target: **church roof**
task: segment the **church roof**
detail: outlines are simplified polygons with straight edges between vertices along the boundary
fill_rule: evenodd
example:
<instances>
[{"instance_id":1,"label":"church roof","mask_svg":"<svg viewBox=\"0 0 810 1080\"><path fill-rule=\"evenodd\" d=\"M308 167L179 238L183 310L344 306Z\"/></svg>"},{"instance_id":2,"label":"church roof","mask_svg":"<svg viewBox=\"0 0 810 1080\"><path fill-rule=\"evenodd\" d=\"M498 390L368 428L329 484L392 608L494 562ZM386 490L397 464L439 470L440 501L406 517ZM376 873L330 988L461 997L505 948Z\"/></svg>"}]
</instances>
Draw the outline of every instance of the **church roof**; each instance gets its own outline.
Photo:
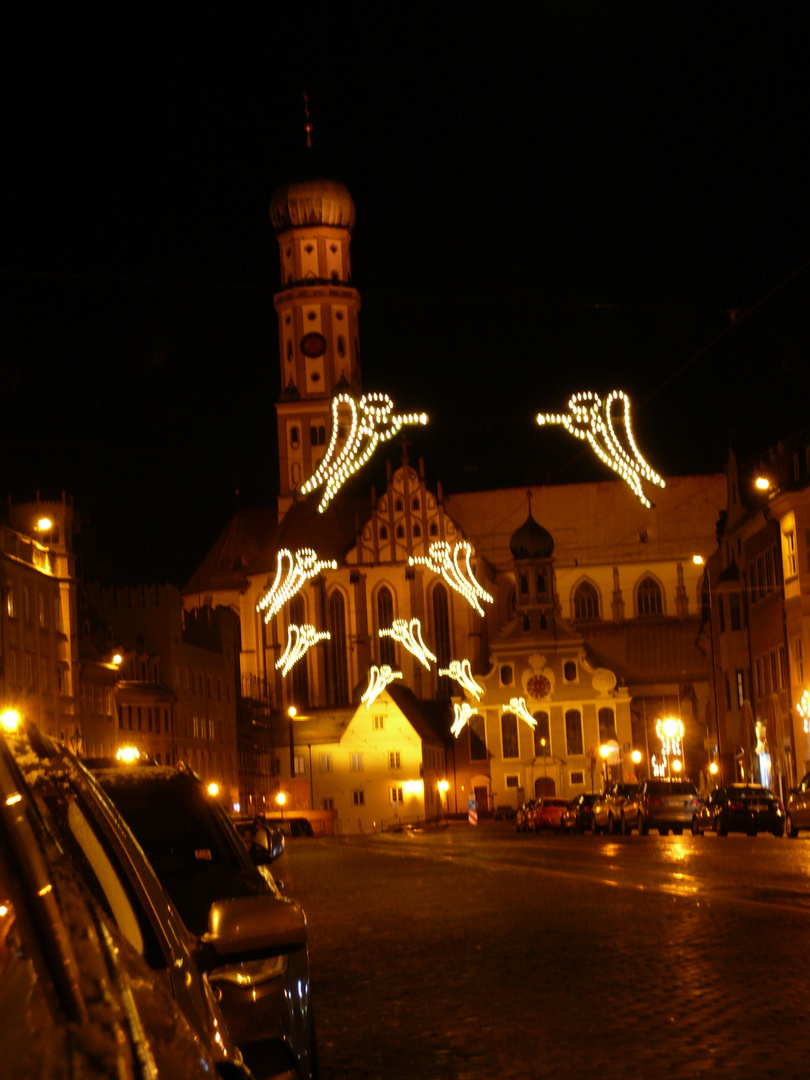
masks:
<instances>
[{"instance_id":1,"label":"church roof","mask_svg":"<svg viewBox=\"0 0 810 1080\"><path fill-rule=\"evenodd\" d=\"M208 590L247 589L249 575L254 573L269 572L274 562L274 551L272 540L277 528L277 509L273 507L259 507L236 511L202 561L198 569L182 590L183 595L202 593Z\"/></svg>"},{"instance_id":2,"label":"church roof","mask_svg":"<svg viewBox=\"0 0 810 1080\"><path fill-rule=\"evenodd\" d=\"M355 207L348 189L339 181L324 179L297 180L274 190L270 204L270 218L275 231L282 232L289 228L320 224L353 229L356 217Z\"/></svg>"},{"instance_id":3,"label":"church roof","mask_svg":"<svg viewBox=\"0 0 810 1080\"><path fill-rule=\"evenodd\" d=\"M422 701L418 699L411 689L407 686L391 682L386 688L388 695L401 711L422 741L442 744L443 740L436 727L436 706L444 703Z\"/></svg>"},{"instance_id":4,"label":"church roof","mask_svg":"<svg viewBox=\"0 0 810 1080\"><path fill-rule=\"evenodd\" d=\"M356 543L359 532L371 514L371 505L369 497L352 496L342 492L341 498L332 500L323 513L317 511L319 499L317 492L313 497L293 504L285 515L272 539L272 547L274 551L287 548L293 551L303 547L313 548L321 559L335 559L341 564L347 553Z\"/></svg>"}]
</instances>

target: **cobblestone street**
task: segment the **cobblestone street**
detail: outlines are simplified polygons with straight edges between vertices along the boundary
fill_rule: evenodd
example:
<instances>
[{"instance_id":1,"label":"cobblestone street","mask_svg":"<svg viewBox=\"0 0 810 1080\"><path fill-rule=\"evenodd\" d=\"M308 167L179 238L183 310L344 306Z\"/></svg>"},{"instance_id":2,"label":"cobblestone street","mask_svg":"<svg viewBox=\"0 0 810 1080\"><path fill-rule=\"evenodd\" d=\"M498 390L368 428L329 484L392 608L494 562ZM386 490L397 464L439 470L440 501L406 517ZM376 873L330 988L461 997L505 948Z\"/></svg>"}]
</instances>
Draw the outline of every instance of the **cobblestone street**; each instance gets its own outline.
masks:
<instances>
[{"instance_id":1,"label":"cobblestone street","mask_svg":"<svg viewBox=\"0 0 810 1080\"><path fill-rule=\"evenodd\" d=\"M615 843L594 838L516 837L513 829L489 823L476 832L459 826L432 833L292 841L276 868L286 893L302 901L309 919L313 990L323 1078L455 1078L467 1080L501 1077L804 1077L806 1073L806 983L802 969L810 935L807 903L802 894L803 861L810 865L810 846L766 837L724 844L715 838L627 838ZM787 885L778 893L752 893L747 886L766 864L774 881L784 860Z\"/></svg>"}]
</instances>

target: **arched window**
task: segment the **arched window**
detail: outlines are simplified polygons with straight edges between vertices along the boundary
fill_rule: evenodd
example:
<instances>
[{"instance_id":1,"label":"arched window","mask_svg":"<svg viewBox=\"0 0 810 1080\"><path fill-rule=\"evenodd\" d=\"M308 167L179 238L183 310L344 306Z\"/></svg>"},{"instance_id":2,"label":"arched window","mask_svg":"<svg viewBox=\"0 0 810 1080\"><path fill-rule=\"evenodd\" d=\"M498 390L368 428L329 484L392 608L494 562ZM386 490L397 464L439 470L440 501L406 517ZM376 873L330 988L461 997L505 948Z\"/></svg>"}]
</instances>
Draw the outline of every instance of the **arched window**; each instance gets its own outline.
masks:
<instances>
[{"instance_id":1,"label":"arched window","mask_svg":"<svg viewBox=\"0 0 810 1080\"><path fill-rule=\"evenodd\" d=\"M579 709L570 709L565 712L566 746L568 755L582 755L584 752L583 745L582 718Z\"/></svg>"},{"instance_id":2,"label":"arched window","mask_svg":"<svg viewBox=\"0 0 810 1080\"><path fill-rule=\"evenodd\" d=\"M329 617L329 626L331 634L330 647L334 685L334 705L347 705L349 701L349 687L345 606L343 595L337 590L331 594L328 605Z\"/></svg>"},{"instance_id":3,"label":"arched window","mask_svg":"<svg viewBox=\"0 0 810 1080\"><path fill-rule=\"evenodd\" d=\"M380 527L380 531L379 533L380 539L384 541L388 539L388 528L384 525Z\"/></svg>"},{"instance_id":4,"label":"arched window","mask_svg":"<svg viewBox=\"0 0 810 1080\"><path fill-rule=\"evenodd\" d=\"M433 616L434 648L437 659L437 669L448 668L451 658L451 644L449 618L449 609L447 589L441 582L434 587L432 599ZM450 680L448 676L439 676L437 686L437 695L441 697L449 697L452 692Z\"/></svg>"},{"instance_id":5,"label":"arched window","mask_svg":"<svg viewBox=\"0 0 810 1080\"><path fill-rule=\"evenodd\" d=\"M292 681L292 701L299 710L309 707L308 671L308 664L307 653L292 667L290 674ZM303 596L297 595L289 602L289 622L301 626L307 621Z\"/></svg>"},{"instance_id":6,"label":"arched window","mask_svg":"<svg viewBox=\"0 0 810 1080\"><path fill-rule=\"evenodd\" d=\"M377 595L377 613L378 631L392 626L394 617L393 608L393 600L391 592L387 586L382 586ZM396 654L394 638L387 636L379 637L379 651L381 664L389 664L393 669L396 665Z\"/></svg>"},{"instance_id":7,"label":"arched window","mask_svg":"<svg viewBox=\"0 0 810 1080\"><path fill-rule=\"evenodd\" d=\"M519 574L519 586L521 598L522 597L528 596L529 589L528 576L524 573Z\"/></svg>"},{"instance_id":8,"label":"arched window","mask_svg":"<svg viewBox=\"0 0 810 1080\"><path fill-rule=\"evenodd\" d=\"M547 591L545 571L539 570L536 573L536 588L538 596L545 596Z\"/></svg>"},{"instance_id":9,"label":"arched window","mask_svg":"<svg viewBox=\"0 0 810 1080\"><path fill-rule=\"evenodd\" d=\"M534 753L535 757L549 757L551 752L550 737L549 714L544 711L539 711L533 714L536 721L536 726L534 730Z\"/></svg>"},{"instance_id":10,"label":"arched window","mask_svg":"<svg viewBox=\"0 0 810 1080\"><path fill-rule=\"evenodd\" d=\"M596 620L600 618L599 603L599 596L597 590L591 583L584 581L579 584L574 595L574 620Z\"/></svg>"},{"instance_id":11,"label":"arched window","mask_svg":"<svg viewBox=\"0 0 810 1080\"><path fill-rule=\"evenodd\" d=\"M519 757L519 747L517 721L517 717L511 712L504 712L501 717L503 759Z\"/></svg>"},{"instance_id":12,"label":"arched window","mask_svg":"<svg viewBox=\"0 0 810 1080\"><path fill-rule=\"evenodd\" d=\"M603 707L598 710L599 740L601 745L611 740L617 741L617 737L614 711L610 708Z\"/></svg>"},{"instance_id":13,"label":"arched window","mask_svg":"<svg viewBox=\"0 0 810 1080\"><path fill-rule=\"evenodd\" d=\"M663 605L661 587L649 576L641 580L637 590L637 612L639 616L661 615L663 611Z\"/></svg>"}]
</instances>

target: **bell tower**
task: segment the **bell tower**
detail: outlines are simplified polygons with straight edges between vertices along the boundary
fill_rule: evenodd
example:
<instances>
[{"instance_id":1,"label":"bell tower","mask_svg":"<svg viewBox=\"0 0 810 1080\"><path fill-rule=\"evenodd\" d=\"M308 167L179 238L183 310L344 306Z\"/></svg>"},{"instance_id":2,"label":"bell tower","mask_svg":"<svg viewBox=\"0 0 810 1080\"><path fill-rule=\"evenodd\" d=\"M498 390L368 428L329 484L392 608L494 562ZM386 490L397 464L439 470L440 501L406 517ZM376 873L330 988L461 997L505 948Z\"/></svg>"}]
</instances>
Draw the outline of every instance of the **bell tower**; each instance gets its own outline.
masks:
<instances>
[{"instance_id":1,"label":"bell tower","mask_svg":"<svg viewBox=\"0 0 810 1080\"><path fill-rule=\"evenodd\" d=\"M360 393L359 327L360 295L351 283L350 245L356 210L348 190L338 180L306 179L284 185L273 192L269 215L279 243L281 287L274 299L278 320L281 386L280 397L276 405L280 469L279 514L283 515L290 505L295 491L313 472L328 447L331 425L331 403L334 392Z\"/></svg>"}]
</instances>

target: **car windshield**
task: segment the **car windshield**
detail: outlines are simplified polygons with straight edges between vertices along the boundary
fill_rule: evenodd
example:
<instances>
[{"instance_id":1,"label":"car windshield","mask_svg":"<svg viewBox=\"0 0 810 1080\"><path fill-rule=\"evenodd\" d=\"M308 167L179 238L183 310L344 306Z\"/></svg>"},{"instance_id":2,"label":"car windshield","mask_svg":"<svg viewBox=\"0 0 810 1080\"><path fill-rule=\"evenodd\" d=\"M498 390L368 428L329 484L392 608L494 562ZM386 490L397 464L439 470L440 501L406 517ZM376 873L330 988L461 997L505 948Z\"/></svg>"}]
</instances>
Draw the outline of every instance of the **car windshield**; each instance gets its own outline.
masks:
<instances>
[{"instance_id":1,"label":"car windshield","mask_svg":"<svg viewBox=\"0 0 810 1080\"><path fill-rule=\"evenodd\" d=\"M196 934L205 933L209 908L216 900L263 893L263 879L248 858L243 845L228 823L223 823L202 787L192 776L166 768L118 768L98 771L97 778L133 832L188 927Z\"/></svg>"}]
</instances>

